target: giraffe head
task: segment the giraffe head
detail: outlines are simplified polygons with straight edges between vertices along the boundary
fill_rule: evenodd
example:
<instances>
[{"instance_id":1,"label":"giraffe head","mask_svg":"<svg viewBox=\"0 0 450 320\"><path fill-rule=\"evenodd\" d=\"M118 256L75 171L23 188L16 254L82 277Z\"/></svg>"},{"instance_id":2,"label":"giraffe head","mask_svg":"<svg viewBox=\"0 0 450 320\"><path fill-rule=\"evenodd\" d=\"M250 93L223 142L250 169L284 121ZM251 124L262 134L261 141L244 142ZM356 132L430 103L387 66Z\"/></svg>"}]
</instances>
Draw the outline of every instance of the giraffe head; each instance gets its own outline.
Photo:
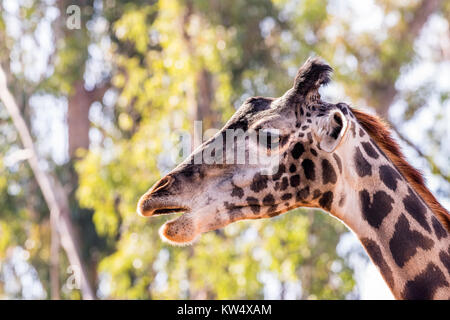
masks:
<instances>
[{"instance_id":1,"label":"giraffe head","mask_svg":"<svg viewBox=\"0 0 450 320\"><path fill-rule=\"evenodd\" d=\"M159 231L164 240L174 244L184 244L193 242L201 233L220 228L238 220L272 217L297 207L319 207L329 210L333 197L333 187L336 183L343 164L334 151L341 148L348 131L350 112L345 104L334 105L321 101L318 91L320 86L326 84L330 80L331 67L317 58L310 58L299 70L292 87L280 98L249 98L237 111L221 131L194 151L187 159L159 181L140 198L137 211L144 216L152 216L180 212L185 212L181 216L164 224ZM249 163L249 154L268 154L273 161ZM212 155L216 161L207 163L195 159L202 159L205 154ZM244 163L237 161L239 150L245 157ZM260 139L251 139L251 132L256 133ZM259 143L263 135L268 143ZM241 146L230 142L242 141Z\"/></svg>"}]
</instances>

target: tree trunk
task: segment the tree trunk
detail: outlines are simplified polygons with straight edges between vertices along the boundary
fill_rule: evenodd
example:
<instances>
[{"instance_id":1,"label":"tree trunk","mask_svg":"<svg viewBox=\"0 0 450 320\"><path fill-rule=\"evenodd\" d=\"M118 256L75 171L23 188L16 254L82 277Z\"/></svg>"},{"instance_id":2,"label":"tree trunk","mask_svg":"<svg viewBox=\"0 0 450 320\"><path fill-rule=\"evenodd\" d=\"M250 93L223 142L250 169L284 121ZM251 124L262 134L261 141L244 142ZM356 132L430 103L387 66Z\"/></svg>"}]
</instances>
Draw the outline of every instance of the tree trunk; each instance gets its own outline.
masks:
<instances>
[{"instance_id":1,"label":"tree trunk","mask_svg":"<svg viewBox=\"0 0 450 320\"><path fill-rule=\"evenodd\" d=\"M60 261L59 257L60 241L58 231L58 222L55 218L55 215L50 217L51 231L50 266L50 284L51 300L60 300L60 284L59 277Z\"/></svg>"},{"instance_id":2,"label":"tree trunk","mask_svg":"<svg viewBox=\"0 0 450 320\"><path fill-rule=\"evenodd\" d=\"M52 184L50 176L40 168L39 161L30 132L13 97L8 89L5 75L0 65L0 99L9 113L18 132L25 149L30 153L28 161L50 211L50 216L52 220L56 222L58 226L57 230L63 247L67 254L69 262L76 270L75 277L79 279L81 292L84 299L95 299L94 292L88 280L85 266L83 265L79 250L79 244L75 235L71 220L67 196L64 190L57 180Z\"/></svg>"},{"instance_id":3,"label":"tree trunk","mask_svg":"<svg viewBox=\"0 0 450 320\"><path fill-rule=\"evenodd\" d=\"M437 11L442 3L442 0L423 0L413 13L413 17L405 30L406 33L399 39L405 39L413 43L420 33L420 32L427 21L430 15ZM395 86L395 81L383 85L384 89L380 91L380 93L375 101L380 102L375 106L379 115L385 119L389 119L388 114L389 109L393 102L397 94L397 90ZM398 70L403 66L401 65L394 65L392 67Z\"/></svg>"},{"instance_id":4,"label":"tree trunk","mask_svg":"<svg viewBox=\"0 0 450 320\"><path fill-rule=\"evenodd\" d=\"M217 122L218 116L216 112L212 109L213 94L212 79L211 73L207 69L203 67L196 73L196 83L195 88L190 88L190 92L187 93L190 104L190 108L189 112L193 121L202 121L204 130L210 128L218 124ZM192 44L191 38L187 31L189 22L193 14L193 5L191 1L187 1L185 13L182 17L181 26L181 31L186 47L191 59L196 59L197 54L195 48Z\"/></svg>"},{"instance_id":5,"label":"tree trunk","mask_svg":"<svg viewBox=\"0 0 450 320\"><path fill-rule=\"evenodd\" d=\"M106 91L110 87L106 84L103 85L90 91L85 89L83 80L79 80L74 83L74 93L68 97L68 112L67 116L68 132L69 155L70 159L78 159L76 152L79 149L89 150L89 131L90 127L89 112L92 103L101 99Z\"/></svg>"}]
</instances>

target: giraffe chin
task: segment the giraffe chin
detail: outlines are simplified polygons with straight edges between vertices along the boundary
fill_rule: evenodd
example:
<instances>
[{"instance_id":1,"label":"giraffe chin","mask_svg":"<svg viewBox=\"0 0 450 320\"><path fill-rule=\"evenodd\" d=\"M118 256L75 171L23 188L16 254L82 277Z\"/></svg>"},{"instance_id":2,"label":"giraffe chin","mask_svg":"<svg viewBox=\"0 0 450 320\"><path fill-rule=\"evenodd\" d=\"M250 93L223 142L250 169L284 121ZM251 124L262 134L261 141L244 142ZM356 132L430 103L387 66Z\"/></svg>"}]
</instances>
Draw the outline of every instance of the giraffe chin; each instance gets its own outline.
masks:
<instances>
[{"instance_id":1,"label":"giraffe chin","mask_svg":"<svg viewBox=\"0 0 450 320\"><path fill-rule=\"evenodd\" d=\"M198 232L194 224L192 217L188 214L185 214L177 218L169 221L164 224L159 230L159 234L162 240L172 245L180 246L184 246L193 244L199 237L200 232Z\"/></svg>"}]
</instances>

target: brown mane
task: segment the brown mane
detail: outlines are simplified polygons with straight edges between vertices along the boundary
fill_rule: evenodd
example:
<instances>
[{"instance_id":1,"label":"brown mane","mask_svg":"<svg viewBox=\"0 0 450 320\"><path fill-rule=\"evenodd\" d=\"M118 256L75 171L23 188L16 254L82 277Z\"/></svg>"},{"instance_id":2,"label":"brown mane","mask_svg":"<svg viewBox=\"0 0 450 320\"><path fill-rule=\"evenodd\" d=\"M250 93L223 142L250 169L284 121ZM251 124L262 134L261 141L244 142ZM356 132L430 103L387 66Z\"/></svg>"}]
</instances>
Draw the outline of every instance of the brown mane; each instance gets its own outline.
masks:
<instances>
[{"instance_id":1,"label":"brown mane","mask_svg":"<svg viewBox=\"0 0 450 320\"><path fill-rule=\"evenodd\" d=\"M414 189L422 198L437 217L450 233L450 216L448 212L436 199L426 186L422 173L410 165L406 160L398 144L392 137L388 125L378 117L370 115L352 108L350 108L360 124L367 132L385 154L393 163Z\"/></svg>"}]
</instances>

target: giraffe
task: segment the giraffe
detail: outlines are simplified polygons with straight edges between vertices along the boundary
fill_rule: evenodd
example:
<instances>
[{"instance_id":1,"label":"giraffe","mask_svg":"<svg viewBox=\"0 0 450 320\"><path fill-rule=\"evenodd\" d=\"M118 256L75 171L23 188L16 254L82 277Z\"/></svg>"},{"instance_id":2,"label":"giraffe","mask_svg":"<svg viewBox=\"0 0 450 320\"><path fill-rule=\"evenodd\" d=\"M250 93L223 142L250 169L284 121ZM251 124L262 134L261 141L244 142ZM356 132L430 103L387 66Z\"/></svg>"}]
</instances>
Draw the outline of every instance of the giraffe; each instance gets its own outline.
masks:
<instances>
[{"instance_id":1,"label":"giraffe","mask_svg":"<svg viewBox=\"0 0 450 320\"><path fill-rule=\"evenodd\" d=\"M307 60L298 72L292 88L279 98L254 97L246 100L226 124L222 130L195 150L189 157L159 181L140 198L137 209L139 214L146 217L183 211L181 216L167 222L160 228L160 235L163 240L176 245L192 244L202 233L221 228L237 220L268 218L276 216L297 207L321 208L342 222L356 234L372 261L376 266L396 299L450 299L450 216L426 187L422 175L408 163L382 120L351 107L344 103L331 104L322 100L318 89L330 81L332 68L318 56ZM267 132L270 139L277 141L277 150L264 150L279 154L277 172L263 175L266 164L196 164L193 158L204 153L220 138L224 138L226 129ZM253 148L269 148L258 144L251 144L246 140L245 149L247 153Z\"/></svg>"}]
</instances>

